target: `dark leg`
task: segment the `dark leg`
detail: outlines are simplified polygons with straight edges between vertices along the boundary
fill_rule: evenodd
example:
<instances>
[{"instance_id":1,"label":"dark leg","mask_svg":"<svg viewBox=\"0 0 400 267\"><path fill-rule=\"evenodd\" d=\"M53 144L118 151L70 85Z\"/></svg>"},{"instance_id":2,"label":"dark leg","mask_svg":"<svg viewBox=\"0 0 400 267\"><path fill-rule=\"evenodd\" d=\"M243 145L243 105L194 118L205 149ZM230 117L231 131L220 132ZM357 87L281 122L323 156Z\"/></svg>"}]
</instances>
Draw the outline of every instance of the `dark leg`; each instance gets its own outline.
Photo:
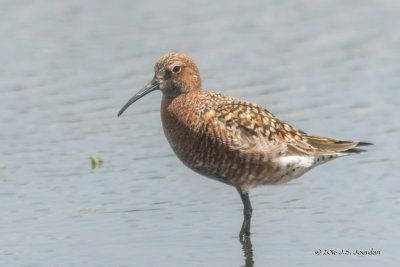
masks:
<instances>
[{"instance_id":1,"label":"dark leg","mask_svg":"<svg viewBox=\"0 0 400 267\"><path fill-rule=\"evenodd\" d=\"M240 188L237 188L238 191L241 197L244 207L244 212L243 210L244 216L244 218L241 230L239 236L241 239L250 236L250 228L252 212L252 208L249 196L247 192L243 192Z\"/></svg>"}]
</instances>

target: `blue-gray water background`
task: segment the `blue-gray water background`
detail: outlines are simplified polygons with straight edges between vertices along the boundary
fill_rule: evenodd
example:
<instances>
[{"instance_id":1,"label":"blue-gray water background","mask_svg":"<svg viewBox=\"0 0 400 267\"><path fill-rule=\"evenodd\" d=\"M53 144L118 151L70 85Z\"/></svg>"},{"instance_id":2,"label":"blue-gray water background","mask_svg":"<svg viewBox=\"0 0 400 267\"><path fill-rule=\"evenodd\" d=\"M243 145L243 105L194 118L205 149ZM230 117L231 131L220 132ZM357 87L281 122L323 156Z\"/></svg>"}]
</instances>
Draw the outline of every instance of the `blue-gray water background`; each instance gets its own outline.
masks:
<instances>
[{"instance_id":1,"label":"blue-gray water background","mask_svg":"<svg viewBox=\"0 0 400 267\"><path fill-rule=\"evenodd\" d=\"M281 186L256 188L251 195L254 209L252 245L254 266L395 266L399 261L400 189L399 185L400 109L400 2L387 0L197 1L49 1L21 1L0 1L0 266L242 266L247 261L237 236L242 220L242 202L234 189L196 174L184 167L173 154L162 132L159 113L161 95L157 92L145 97L131 107L118 119L116 114L123 104L153 77L153 63L164 53L183 50L197 61L206 88L249 100L267 107L281 118L305 131L322 135L375 142L369 153L340 159L313 170L297 180ZM382 252L374 256L339 255L333 256L315 255L316 249L372 250ZM104 160L103 166L92 170L88 156L95 154Z\"/></svg>"}]
</instances>

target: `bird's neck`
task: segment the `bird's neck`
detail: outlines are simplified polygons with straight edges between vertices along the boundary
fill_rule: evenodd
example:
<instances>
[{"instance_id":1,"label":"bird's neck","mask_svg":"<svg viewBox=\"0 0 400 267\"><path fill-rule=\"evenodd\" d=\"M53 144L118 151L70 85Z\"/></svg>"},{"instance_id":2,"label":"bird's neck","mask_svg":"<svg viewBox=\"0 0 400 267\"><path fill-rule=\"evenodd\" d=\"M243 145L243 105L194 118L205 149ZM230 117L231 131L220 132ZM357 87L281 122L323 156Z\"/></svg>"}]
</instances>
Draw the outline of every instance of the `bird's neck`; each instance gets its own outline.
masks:
<instances>
[{"instance_id":1,"label":"bird's neck","mask_svg":"<svg viewBox=\"0 0 400 267\"><path fill-rule=\"evenodd\" d=\"M187 150L187 147L194 146L194 142L199 139L194 136L201 135L202 131L198 123L199 121L200 113L198 108L199 98L198 94L189 93L187 94L183 94L178 97L172 99L166 96L163 96L161 107L161 114L163 129L167 139L176 154L184 161L185 149Z\"/></svg>"},{"instance_id":2,"label":"bird's neck","mask_svg":"<svg viewBox=\"0 0 400 267\"><path fill-rule=\"evenodd\" d=\"M172 97L169 95L163 95L161 106L161 114L163 122L178 123L189 124L197 120L197 112L195 112L197 108L198 102L198 98L201 93L200 89L199 91L194 91L179 95L180 96Z\"/></svg>"},{"instance_id":3,"label":"bird's neck","mask_svg":"<svg viewBox=\"0 0 400 267\"><path fill-rule=\"evenodd\" d=\"M189 115L189 111L195 108L197 101L198 103L197 99L201 92L199 91L195 91L186 93L177 96L165 95L163 95L161 103L161 112L180 117L186 117L186 115Z\"/></svg>"}]
</instances>

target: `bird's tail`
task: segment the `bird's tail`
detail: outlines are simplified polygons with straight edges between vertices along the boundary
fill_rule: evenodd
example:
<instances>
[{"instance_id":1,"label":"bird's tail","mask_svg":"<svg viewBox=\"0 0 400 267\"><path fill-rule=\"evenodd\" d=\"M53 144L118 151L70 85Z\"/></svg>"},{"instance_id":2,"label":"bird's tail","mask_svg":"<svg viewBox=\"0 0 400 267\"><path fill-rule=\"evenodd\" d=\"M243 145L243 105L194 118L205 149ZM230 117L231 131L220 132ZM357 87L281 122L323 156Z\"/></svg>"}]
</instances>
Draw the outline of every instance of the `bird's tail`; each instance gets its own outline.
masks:
<instances>
[{"instance_id":1,"label":"bird's tail","mask_svg":"<svg viewBox=\"0 0 400 267\"><path fill-rule=\"evenodd\" d=\"M308 142L311 145L319 150L322 154L325 153L359 153L367 151L364 149L358 147L372 145L374 144L368 142L352 141L337 140L337 139L323 137L315 136L307 136Z\"/></svg>"}]
</instances>

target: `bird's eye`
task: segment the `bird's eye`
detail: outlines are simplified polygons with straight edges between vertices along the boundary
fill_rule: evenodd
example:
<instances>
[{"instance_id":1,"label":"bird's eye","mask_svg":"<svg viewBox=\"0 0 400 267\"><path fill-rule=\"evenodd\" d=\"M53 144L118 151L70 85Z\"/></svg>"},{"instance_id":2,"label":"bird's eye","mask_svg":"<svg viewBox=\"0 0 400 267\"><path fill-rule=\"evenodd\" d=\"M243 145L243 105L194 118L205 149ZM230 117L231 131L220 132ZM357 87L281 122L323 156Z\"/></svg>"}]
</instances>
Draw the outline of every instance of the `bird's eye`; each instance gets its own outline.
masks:
<instances>
[{"instance_id":1,"label":"bird's eye","mask_svg":"<svg viewBox=\"0 0 400 267\"><path fill-rule=\"evenodd\" d=\"M182 69L181 66L174 66L172 70L174 73L179 73L181 70Z\"/></svg>"}]
</instances>

